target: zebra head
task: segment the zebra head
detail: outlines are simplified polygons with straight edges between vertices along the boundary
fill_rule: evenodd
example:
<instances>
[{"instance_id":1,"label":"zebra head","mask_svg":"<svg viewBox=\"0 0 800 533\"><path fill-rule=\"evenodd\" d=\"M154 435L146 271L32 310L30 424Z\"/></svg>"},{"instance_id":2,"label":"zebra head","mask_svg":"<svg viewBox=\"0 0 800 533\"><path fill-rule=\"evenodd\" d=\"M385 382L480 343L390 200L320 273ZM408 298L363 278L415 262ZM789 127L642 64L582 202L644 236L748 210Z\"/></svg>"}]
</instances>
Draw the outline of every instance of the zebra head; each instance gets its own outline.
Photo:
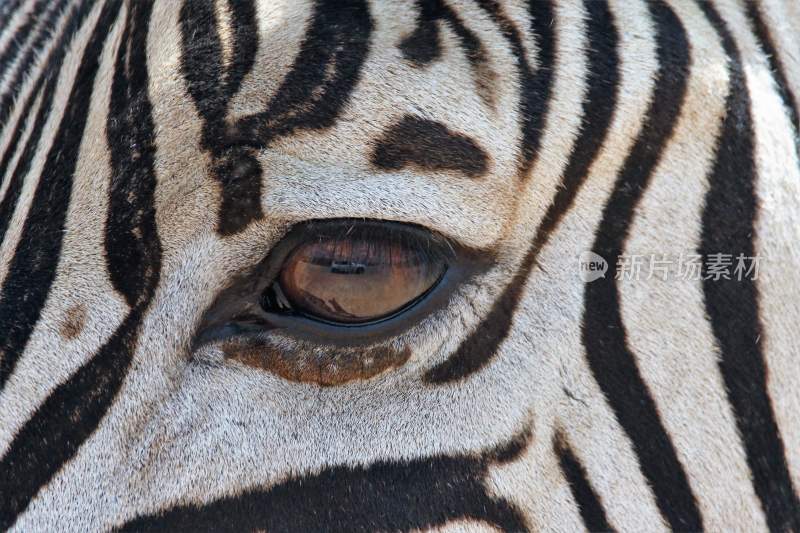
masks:
<instances>
[{"instance_id":1,"label":"zebra head","mask_svg":"<svg viewBox=\"0 0 800 533\"><path fill-rule=\"evenodd\" d=\"M559 0L301 0L54 0L5 0L0 8L0 530L202 529L330 531L503 530L800 529L800 433L796 325L800 316L800 176L797 109L800 75L794 33L800 14L792 2Z\"/></svg>"}]
</instances>

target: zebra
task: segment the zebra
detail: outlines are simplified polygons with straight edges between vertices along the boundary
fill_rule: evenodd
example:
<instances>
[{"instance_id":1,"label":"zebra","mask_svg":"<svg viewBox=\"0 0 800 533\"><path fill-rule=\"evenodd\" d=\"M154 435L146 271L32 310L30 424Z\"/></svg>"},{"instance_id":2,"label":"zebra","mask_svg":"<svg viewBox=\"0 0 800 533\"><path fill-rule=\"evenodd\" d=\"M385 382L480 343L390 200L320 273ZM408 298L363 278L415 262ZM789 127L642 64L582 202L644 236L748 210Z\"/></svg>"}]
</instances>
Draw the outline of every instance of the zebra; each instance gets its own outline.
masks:
<instances>
[{"instance_id":1,"label":"zebra","mask_svg":"<svg viewBox=\"0 0 800 533\"><path fill-rule=\"evenodd\" d=\"M745 530L800 531L800 340L800 147L798 119L800 3L789 0L142 0L1 0L0 5L0 529L13 531L182 529L294 531L575 531Z\"/></svg>"}]
</instances>

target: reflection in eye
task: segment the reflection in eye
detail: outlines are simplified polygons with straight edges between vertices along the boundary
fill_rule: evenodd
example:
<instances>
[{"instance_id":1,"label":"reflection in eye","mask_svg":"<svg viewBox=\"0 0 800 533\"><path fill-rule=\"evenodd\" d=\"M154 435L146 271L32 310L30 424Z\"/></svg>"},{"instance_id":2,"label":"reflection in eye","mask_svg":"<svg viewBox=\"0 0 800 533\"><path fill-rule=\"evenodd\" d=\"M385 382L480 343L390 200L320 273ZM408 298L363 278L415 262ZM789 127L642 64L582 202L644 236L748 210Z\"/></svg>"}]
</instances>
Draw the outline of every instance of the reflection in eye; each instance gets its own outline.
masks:
<instances>
[{"instance_id":1,"label":"reflection in eye","mask_svg":"<svg viewBox=\"0 0 800 533\"><path fill-rule=\"evenodd\" d=\"M379 238L343 237L325 239L302 244L290 254L284 265L279 278L279 288L293 308L311 317L333 322L351 324L370 322L396 314L416 302L433 287L446 271L444 260L424 253L412 244Z\"/></svg>"}]
</instances>

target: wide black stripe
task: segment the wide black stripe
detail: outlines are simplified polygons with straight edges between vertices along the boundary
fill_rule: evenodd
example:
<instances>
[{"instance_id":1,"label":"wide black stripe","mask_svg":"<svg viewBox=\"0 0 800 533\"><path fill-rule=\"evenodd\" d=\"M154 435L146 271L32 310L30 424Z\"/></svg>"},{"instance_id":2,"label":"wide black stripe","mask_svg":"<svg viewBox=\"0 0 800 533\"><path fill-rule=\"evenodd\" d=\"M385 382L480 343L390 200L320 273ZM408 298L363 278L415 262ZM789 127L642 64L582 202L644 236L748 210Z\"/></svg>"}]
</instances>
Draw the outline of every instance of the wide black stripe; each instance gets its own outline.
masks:
<instances>
[{"instance_id":1,"label":"wide black stripe","mask_svg":"<svg viewBox=\"0 0 800 533\"><path fill-rule=\"evenodd\" d=\"M556 22L551 0L528 0L528 9L531 19L531 32L538 37L537 44L539 49L538 64L535 74L528 62L520 33L512 21L507 18L497 0L479 0L479 4L499 27L504 37L508 42L517 61L517 66L520 77L520 95L519 112L522 120L521 157L518 172L522 179L527 178L539 149L542 135L546 126L547 113L550 102L555 70L556 32Z\"/></svg>"},{"instance_id":2,"label":"wide black stripe","mask_svg":"<svg viewBox=\"0 0 800 533\"><path fill-rule=\"evenodd\" d=\"M759 4L753 0L745 3L748 15L759 43L767 58L776 83L776 87L792 124L795 143L795 153L800 161L800 120L798 116L797 100L786 78L784 66L775 46L769 29L762 19ZM795 52L799 47L797 45Z\"/></svg>"},{"instance_id":3,"label":"wide black stripe","mask_svg":"<svg viewBox=\"0 0 800 533\"><path fill-rule=\"evenodd\" d=\"M586 529L591 532L604 531L614 531L607 519L605 511L600 498L593 488L589 480L584 466L576 456L563 435L556 435L553 442L553 450L558 458L562 473L567 481L574 499L577 504Z\"/></svg>"},{"instance_id":4,"label":"wide black stripe","mask_svg":"<svg viewBox=\"0 0 800 533\"><path fill-rule=\"evenodd\" d=\"M4 387L35 326L54 279L63 236L63 230L72 184L72 179L89 104L88 94L92 85L85 82L94 78L96 67L91 59L92 50L88 49L77 75L89 78L76 77L70 96L70 103L64 113L36 189L33 201L22 231L19 248L12 260L0 293L0 331L6 332L0 340L0 391ZM17 165L0 206L0 239L4 236L23 186L23 179L28 172L40 140L43 128L51 111L51 104L66 51L62 46L48 61L49 72L42 72L40 80L47 80L42 104L37 114L35 125ZM69 43L81 26L93 5L93 0L75 9L59 44Z\"/></svg>"},{"instance_id":5,"label":"wide black stripe","mask_svg":"<svg viewBox=\"0 0 800 533\"><path fill-rule=\"evenodd\" d=\"M484 482L490 467L516 460L527 445L530 435L527 431L501 446L478 454L451 456L438 456L399 462L382 461L367 466L329 467L316 474L291 479L271 488L229 497L201 506L192 505L176 507L158 514L138 518L124 525L120 531L232 531L332 532L412 531L444 526L450 522L468 520L485 523L502 531L517 533L528 530L528 523L513 503L489 494Z\"/></svg>"},{"instance_id":6,"label":"wide black stripe","mask_svg":"<svg viewBox=\"0 0 800 533\"><path fill-rule=\"evenodd\" d=\"M588 66L587 93L583 100L581 128L565 170L562 185L548 209L532 243L512 280L494 303L490 312L464 341L450 358L427 373L426 380L431 383L445 383L463 378L483 368L494 356L509 333L513 317L521 298L524 285L527 281L539 252L547 242L550 235L574 200L602 146L611 123L616 102L620 77L618 63L618 34L606 1L586 0L584 4L587 11L588 35Z\"/></svg>"},{"instance_id":7,"label":"wide black stripe","mask_svg":"<svg viewBox=\"0 0 800 533\"><path fill-rule=\"evenodd\" d=\"M653 490L659 510L673 530L698 530L702 528L702 519L684 470L659 416L658 409L640 373L635 359L627 343L616 280L617 262L623 251L637 206L671 137L685 97L689 65L690 46L684 29L673 11L663 1L649 4L649 10L654 22L658 69L655 74L653 95L640 132L617 178L614 189L603 211L602 220L596 232L593 252L605 258L611 266L608 275L586 285L582 336L590 368L618 421L628 436L639 459L641 470Z\"/></svg>"},{"instance_id":8,"label":"wide black stripe","mask_svg":"<svg viewBox=\"0 0 800 533\"><path fill-rule=\"evenodd\" d=\"M768 390L768 371L759 341L763 332L758 313L758 291L754 281L746 277L740 281L736 279L705 280L703 284L706 310L720 351L719 365L727 393L745 449L754 487L772 531L800 531L800 502L788 471L784 445L774 415ZM739 50L726 25L711 3L699 1L699 5L717 32L727 55L730 88L726 104L728 109L718 141L716 159L710 175L702 218L703 228L698 252L706 257L710 254L721 253L752 257L754 253L755 220L758 212L756 192L755 134L751 114L751 100Z\"/></svg>"},{"instance_id":9,"label":"wide black stripe","mask_svg":"<svg viewBox=\"0 0 800 533\"><path fill-rule=\"evenodd\" d=\"M154 294L160 275L161 248L155 221L154 129L147 92L146 41L152 1L140 0L131 4L116 61L107 127L112 166L106 238L106 253L112 282L132 306L127 316L106 344L65 383L57 387L15 437L0 464L3 494L0 498L0 530L11 526L37 493L75 454L96 429L107 412L123 382L136 347L142 318ZM82 81L79 102L88 101L100 51L120 8L121 0L105 4L81 65ZM77 105L71 97L67 108Z\"/></svg>"},{"instance_id":10,"label":"wide black stripe","mask_svg":"<svg viewBox=\"0 0 800 533\"><path fill-rule=\"evenodd\" d=\"M13 108L14 103L23 87L24 81L31 73L37 59L41 54L46 44L54 45L51 41L52 35L62 15L67 4L67 0L59 0L46 16L45 20L40 24L34 39L26 49L25 54L19 61L9 82L3 84L8 88L0 97L0 132L4 129ZM61 54L66 53L62 49Z\"/></svg>"}]
</instances>

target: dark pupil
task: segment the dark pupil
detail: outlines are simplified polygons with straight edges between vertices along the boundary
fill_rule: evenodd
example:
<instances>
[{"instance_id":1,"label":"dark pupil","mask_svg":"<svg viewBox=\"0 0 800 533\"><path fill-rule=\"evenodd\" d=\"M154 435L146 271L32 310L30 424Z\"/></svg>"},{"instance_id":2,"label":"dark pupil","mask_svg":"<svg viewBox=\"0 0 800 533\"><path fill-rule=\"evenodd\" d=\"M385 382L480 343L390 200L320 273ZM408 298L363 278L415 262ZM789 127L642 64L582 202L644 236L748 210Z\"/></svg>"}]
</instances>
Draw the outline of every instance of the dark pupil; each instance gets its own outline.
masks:
<instances>
[{"instance_id":1,"label":"dark pupil","mask_svg":"<svg viewBox=\"0 0 800 533\"><path fill-rule=\"evenodd\" d=\"M401 244L359 239L343 239L309 243L301 246L289 256L281 275L281 287L293 306L307 314L331 321L350 323L367 322L388 316L404 308L425 293L443 273L444 267L441 262L431 262L417 252Z\"/></svg>"}]
</instances>

